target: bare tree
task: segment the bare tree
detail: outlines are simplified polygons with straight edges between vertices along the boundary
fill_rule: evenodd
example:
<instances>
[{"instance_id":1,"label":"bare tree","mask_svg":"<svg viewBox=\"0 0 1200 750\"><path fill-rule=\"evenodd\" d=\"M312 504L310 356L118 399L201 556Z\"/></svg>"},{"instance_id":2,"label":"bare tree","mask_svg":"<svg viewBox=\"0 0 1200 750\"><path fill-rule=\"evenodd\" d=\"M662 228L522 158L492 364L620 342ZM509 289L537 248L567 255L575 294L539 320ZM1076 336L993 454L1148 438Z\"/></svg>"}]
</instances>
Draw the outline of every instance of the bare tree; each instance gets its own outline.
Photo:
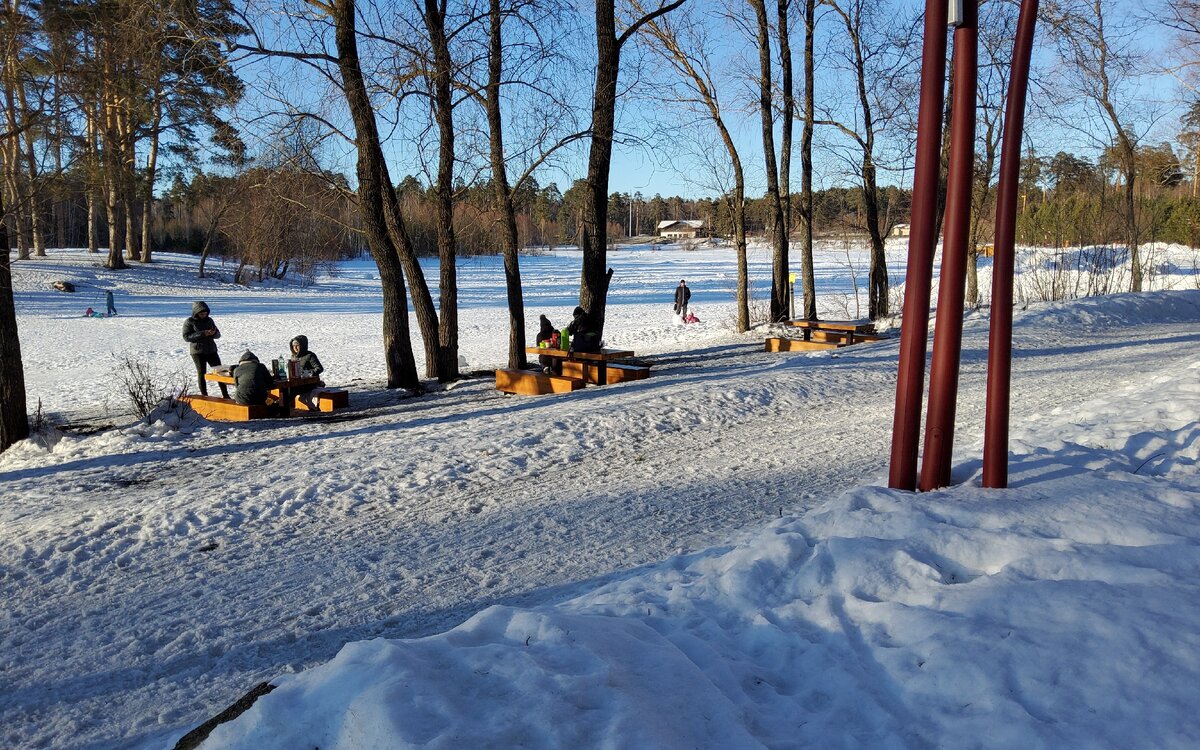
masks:
<instances>
[{"instance_id":1,"label":"bare tree","mask_svg":"<svg viewBox=\"0 0 1200 750\"><path fill-rule=\"evenodd\" d=\"M759 92L759 107L767 186L767 201L773 241L773 259L772 290L769 315L772 323L786 318L788 271L788 229L785 216L775 151L770 22L763 0L748 0L755 13L759 62L758 88Z\"/></svg>"},{"instance_id":2,"label":"bare tree","mask_svg":"<svg viewBox=\"0 0 1200 750\"><path fill-rule=\"evenodd\" d=\"M590 314L597 325L603 328L609 277L606 271L608 235L608 189L615 125L617 90L622 48L643 25L683 5L686 0L672 0L645 14L640 14L618 35L615 0L595 0L595 28L597 51L597 63L592 105L591 138L582 221L582 258L580 305Z\"/></svg>"},{"instance_id":3,"label":"bare tree","mask_svg":"<svg viewBox=\"0 0 1200 750\"><path fill-rule=\"evenodd\" d=\"M668 63L686 87L686 93L680 97L682 102L705 113L716 129L728 155L733 178L733 189L727 199L730 207L737 261L736 326L739 333L748 330L750 325L748 299L745 180L741 158L724 116L718 96L711 55L708 48L710 37L700 24L690 17L664 18L647 23L647 31L658 44L654 48Z\"/></svg>"},{"instance_id":4,"label":"bare tree","mask_svg":"<svg viewBox=\"0 0 1200 750\"><path fill-rule=\"evenodd\" d=\"M1142 291L1142 270L1139 252L1139 235L1135 199L1139 126L1144 128L1153 117L1138 109L1148 104L1133 91L1144 61L1135 46L1134 29L1111 0L1060 0L1046 4L1045 11L1049 31L1057 43L1060 57L1065 64L1065 81L1072 84L1067 96L1081 97L1091 107L1099 122L1087 121L1080 125L1076 108L1068 107L1064 97L1057 109L1061 123L1095 139L1099 132L1108 140L1102 146L1111 148L1123 181L1123 213L1131 272L1131 291Z\"/></svg>"},{"instance_id":5,"label":"bare tree","mask_svg":"<svg viewBox=\"0 0 1200 750\"><path fill-rule=\"evenodd\" d=\"M899 79L907 64L904 39L895 35L907 25L894 22L895 15L865 0L822 0L841 22L846 33L835 57L852 77L855 103L852 114L818 122L834 127L853 143L857 153L857 162L852 166L859 179L870 249L870 264L868 288L868 315L874 320L889 313L889 285L884 240L887 230L887 218L882 209L878 178L881 150L881 132L898 118L904 110L906 88Z\"/></svg>"}]
</instances>

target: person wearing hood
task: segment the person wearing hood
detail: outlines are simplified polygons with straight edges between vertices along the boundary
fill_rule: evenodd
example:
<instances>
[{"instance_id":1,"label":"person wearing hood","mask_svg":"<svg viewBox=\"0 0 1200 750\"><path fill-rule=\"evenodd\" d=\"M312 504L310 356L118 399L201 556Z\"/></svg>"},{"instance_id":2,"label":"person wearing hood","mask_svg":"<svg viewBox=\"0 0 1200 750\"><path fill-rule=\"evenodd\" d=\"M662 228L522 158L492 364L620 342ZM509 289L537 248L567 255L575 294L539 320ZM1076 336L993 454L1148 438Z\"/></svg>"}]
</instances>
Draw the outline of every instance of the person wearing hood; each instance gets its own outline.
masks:
<instances>
[{"instance_id":1,"label":"person wearing hood","mask_svg":"<svg viewBox=\"0 0 1200 750\"><path fill-rule=\"evenodd\" d=\"M239 404L246 405L265 405L270 390L274 384L274 380L267 367L263 365L251 351L247 350L240 358L238 364L233 371L233 376L235 383L234 401Z\"/></svg>"},{"instance_id":2,"label":"person wearing hood","mask_svg":"<svg viewBox=\"0 0 1200 750\"><path fill-rule=\"evenodd\" d=\"M539 331L536 337L536 342L539 346L542 342L550 342L554 337L556 330L545 314L539 315ZM538 360L544 372L550 374L555 364L555 358L543 355L539 355Z\"/></svg>"},{"instance_id":3,"label":"person wearing hood","mask_svg":"<svg viewBox=\"0 0 1200 750\"><path fill-rule=\"evenodd\" d=\"M570 345L571 351L584 352L599 352L601 348L600 334L591 317L580 305L573 310L573 320L568 326L568 331L570 335Z\"/></svg>"},{"instance_id":4,"label":"person wearing hood","mask_svg":"<svg viewBox=\"0 0 1200 750\"><path fill-rule=\"evenodd\" d=\"M204 301L196 301L192 307L192 314L183 324L183 339L189 343L190 353L197 372L199 393L207 396L207 385L204 377L207 367L221 364L215 341L222 335L210 316L210 309ZM222 393L227 398L227 389L222 385Z\"/></svg>"},{"instance_id":5,"label":"person wearing hood","mask_svg":"<svg viewBox=\"0 0 1200 750\"><path fill-rule=\"evenodd\" d=\"M296 362L301 377L319 377L324 369L317 355L308 349L308 338L304 335L297 335L290 342L291 359Z\"/></svg>"}]
</instances>

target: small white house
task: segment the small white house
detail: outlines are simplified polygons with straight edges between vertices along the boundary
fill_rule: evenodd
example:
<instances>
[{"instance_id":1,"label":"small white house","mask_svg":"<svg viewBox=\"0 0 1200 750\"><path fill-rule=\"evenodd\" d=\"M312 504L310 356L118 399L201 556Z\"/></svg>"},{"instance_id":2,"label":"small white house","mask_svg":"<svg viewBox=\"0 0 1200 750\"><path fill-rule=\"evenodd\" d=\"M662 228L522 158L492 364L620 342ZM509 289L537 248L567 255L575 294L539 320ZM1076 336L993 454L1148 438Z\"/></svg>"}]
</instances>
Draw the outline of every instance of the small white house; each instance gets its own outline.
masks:
<instances>
[{"instance_id":1,"label":"small white house","mask_svg":"<svg viewBox=\"0 0 1200 750\"><path fill-rule=\"evenodd\" d=\"M669 239L693 239L700 233L704 226L703 220L667 220L658 222L657 231L659 236Z\"/></svg>"},{"instance_id":2,"label":"small white house","mask_svg":"<svg viewBox=\"0 0 1200 750\"><path fill-rule=\"evenodd\" d=\"M898 224L894 225L890 233L890 236L895 237L906 237L910 236L910 224L904 223L906 224Z\"/></svg>"}]
</instances>

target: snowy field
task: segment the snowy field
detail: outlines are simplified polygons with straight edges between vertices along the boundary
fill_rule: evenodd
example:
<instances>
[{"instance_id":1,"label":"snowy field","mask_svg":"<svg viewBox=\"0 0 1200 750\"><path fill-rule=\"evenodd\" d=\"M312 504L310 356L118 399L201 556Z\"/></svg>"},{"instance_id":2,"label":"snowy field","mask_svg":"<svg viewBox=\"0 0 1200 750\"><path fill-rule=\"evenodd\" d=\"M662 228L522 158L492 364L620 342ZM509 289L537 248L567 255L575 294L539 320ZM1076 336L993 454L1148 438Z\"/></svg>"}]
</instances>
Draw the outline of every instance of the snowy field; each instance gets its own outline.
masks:
<instances>
[{"instance_id":1,"label":"snowy field","mask_svg":"<svg viewBox=\"0 0 1200 750\"><path fill-rule=\"evenodd\" d=\"M547 398L501 397L483 377L407 400L381 388L378 297L369 265L349 264L313 286L248 289L194 277L194 259L165 255L151 267L108 273L94 256L65 252L13 265L29 397L58 419L116 425L91 435L66 434L48 449L29 440L0 456L0 675L0 747L164 748L264 679L278 687L235 722L219 728L203 747L1013 747L1193 747L1200 743L1200 584L1200 296L1189 250L1163 248L1155 292L1028 306L1016 312L1011 490L978 489L987 318L973 313L966 321L953 489L919 496L883 489L895 386L896 341L803 355L762 353L763 332L732 332L732 253L638 249L617 251L607 340L655 360L653 379ZM118 351L185 378L191 366L178 332L194 298L211 304L226 362L248 347L268 359L303 332L356 406L350 414L245 425L187 425L182 432L132 424L110 375ZM462 354L474 370L505 359L501 277L492 259L463 263ZM565 322L577 283L577 252L523 260L531 325L540 311ZM824 315L854 317L850 263L865 277L863 254L829 246L817 254ZM687 277L701 325L671 326L670 294ZM115 288L118 318L83 319L83 307L103 308L103 288ZM752 270L761 299L770 259L758 248ZM80 282L76 296L47 291L58 277Z\"/></svg>"}]
</instances>

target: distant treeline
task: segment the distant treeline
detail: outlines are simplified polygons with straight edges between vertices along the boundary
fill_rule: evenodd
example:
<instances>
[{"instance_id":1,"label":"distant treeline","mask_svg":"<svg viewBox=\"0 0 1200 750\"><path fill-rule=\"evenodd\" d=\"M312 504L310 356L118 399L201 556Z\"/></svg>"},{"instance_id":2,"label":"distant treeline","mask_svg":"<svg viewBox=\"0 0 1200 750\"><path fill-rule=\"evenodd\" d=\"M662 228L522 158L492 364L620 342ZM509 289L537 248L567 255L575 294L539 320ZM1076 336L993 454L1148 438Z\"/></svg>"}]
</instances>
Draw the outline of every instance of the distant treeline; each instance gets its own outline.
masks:
<instances>
[{"instance_id":1,"label":"distant treeline","mask_svg":"<svg viewBox=\"0 0 1200 750\"><path fill-rule=\"evenodd\" d=\"M152 206L151 241L155 250L222 254L259 277L309 273L320 263L367 253L347 178L338 174L263 167L228 176L200 173L187 180L178 175ZM1121 213L1122 192L1118 177L1107 164L1061 152L1050 158L1025 155L1017 238L1021 244L1058 247L1123 243L1126 231ZM1168 147L1145 148L1137 198L1139 240L1200 245L1200 199ZM610 238L653 236L661 220L703 219L706 234L727 237L734 234L729 199L612 193L609 200ZM530 178L515 192L520 242L525 248L579 245L585 183L579 179L564 194L554 182L543 186ZM48 229L50 244L83 247L88 238L86 183L69 170L53 180L48 192L56 198L43 207L42 227ZM463 255L499 253L492 185L483 181L456 189L455 229ZM834 187L814 192L814 232L819 236L858 235L865 232L865 210L861 188ZM410 223L414 246L422 256L436 256L436 207L430 189L411 176L396 186ZM911 193L889 185L878 190L884 233L909 220ZM752 198L746 202L747 228L751 235L767 233L770 211L766 198ZM977 242L990 243L994 192L990 186L978 212ZM92 218L100 223L100 237L108 234L103 213Z\"/></svg>"}]
</instances>

